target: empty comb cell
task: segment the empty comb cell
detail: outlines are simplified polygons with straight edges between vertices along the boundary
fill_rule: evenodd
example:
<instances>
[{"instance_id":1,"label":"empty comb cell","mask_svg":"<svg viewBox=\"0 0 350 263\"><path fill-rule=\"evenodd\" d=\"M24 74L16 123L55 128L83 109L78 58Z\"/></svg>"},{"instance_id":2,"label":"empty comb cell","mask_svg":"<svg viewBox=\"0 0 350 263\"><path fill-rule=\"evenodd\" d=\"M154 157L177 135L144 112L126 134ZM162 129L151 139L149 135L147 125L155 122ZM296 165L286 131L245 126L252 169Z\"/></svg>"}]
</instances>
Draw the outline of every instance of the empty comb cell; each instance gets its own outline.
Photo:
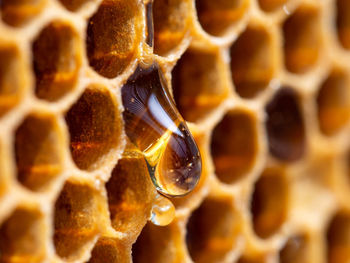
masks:
<instances>
[{"instance_id":1,"label":"empty comb cell","mask_svg":"<svg viewBox=\"0 0 350 263\"><path fill-rule=\"evenodd\" d=\"M201 157L197 146L183 119L177 110L171 97L167 89L165 81L157 64L153 64L148 66L140 64L134 73L129 79L122 89L122 99L125 109L123 113L125 124L126 133L130 139L138 148L143 154L147 162L149 173L154 184L161 193L171 196L181 196L191 191L195 186L200 178L201 170Z\"/></svg>"}]
</instances>

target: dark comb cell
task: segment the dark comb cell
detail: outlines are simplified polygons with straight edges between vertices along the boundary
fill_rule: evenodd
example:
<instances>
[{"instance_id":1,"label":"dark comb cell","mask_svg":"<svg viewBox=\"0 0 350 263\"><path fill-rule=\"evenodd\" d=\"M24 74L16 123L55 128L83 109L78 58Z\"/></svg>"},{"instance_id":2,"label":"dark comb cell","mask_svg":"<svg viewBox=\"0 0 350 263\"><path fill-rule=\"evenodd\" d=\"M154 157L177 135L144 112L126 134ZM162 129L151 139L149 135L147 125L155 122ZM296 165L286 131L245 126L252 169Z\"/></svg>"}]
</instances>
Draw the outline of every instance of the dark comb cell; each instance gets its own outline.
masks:
<instances>
[{"instance_id":1,"label":"dark comb cell","mask_svg":"<svg viewBox=\"0 0 350 263\"><path fill-rule=\"evenodd\" d=\"M271 154L280 159L286 161L294 161L302 157L305 149L305 132L303 118L297 100L297 96L294 91L289 88L282 88L275 96L270 103L266 106L267 118L266 126L269 144L269 147Z\"/></svg>"},{"instance_id":2,"label":"dark comb cell","mask_svg":"<svg viewBox=\"0 0 350 263\"><path fill-rule=\"evenodd\" d=\"M148 66L140 64L133 75L129 79L122 89L122 99L125 110L123 114L125 125L126 133L131 140L143 154L147 163L150 176L158 191L167 196L180 196L189 193L195 186L200 178L201 170L201 157L197 146L183 119L176 108L172 99L167 89L166 84L158 65L155 63Z\"/></svg>"}]
</instances>

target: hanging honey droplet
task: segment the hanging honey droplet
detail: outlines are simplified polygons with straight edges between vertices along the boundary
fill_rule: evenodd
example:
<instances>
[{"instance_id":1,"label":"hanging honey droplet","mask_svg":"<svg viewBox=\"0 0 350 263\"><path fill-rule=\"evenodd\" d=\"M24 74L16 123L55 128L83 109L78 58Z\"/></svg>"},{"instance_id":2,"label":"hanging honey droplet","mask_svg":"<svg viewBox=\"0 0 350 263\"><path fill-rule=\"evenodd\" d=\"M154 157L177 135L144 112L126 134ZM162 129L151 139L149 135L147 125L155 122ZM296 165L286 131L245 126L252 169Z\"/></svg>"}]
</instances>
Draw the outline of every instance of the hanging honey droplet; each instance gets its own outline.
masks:
<instances>
[{"instance_id":1,"label":"hanging honey droplet","mask_svg":"<svg viewBox=\"0 0 350 263\"><path fill-rule=\"evenodd\" d=\"M148 67L141 63L122 88L122 98L124 109L123 115L126 133L131 141L144 155L152 181L160 193L169 196L181 196L190 192L198 182L201 174L201 157L197 146L185 122L177 110L166 86L166 83L160 70L158 64L154 63Z\"/></svg>"},{"instance_id":2,"label":"hanging honey droplet","mask_svg":"<svg viewBox=\"0 0 350 263\"><path fill-rule=\"evenodd\" d=\"M158 194L157 193L152 209L151 213L151 217L150 219L153 224L160 226L164 226L170 224L173 220L175 216L175 208L171 201L165 197Z\"/></svg>"}]
</instances>

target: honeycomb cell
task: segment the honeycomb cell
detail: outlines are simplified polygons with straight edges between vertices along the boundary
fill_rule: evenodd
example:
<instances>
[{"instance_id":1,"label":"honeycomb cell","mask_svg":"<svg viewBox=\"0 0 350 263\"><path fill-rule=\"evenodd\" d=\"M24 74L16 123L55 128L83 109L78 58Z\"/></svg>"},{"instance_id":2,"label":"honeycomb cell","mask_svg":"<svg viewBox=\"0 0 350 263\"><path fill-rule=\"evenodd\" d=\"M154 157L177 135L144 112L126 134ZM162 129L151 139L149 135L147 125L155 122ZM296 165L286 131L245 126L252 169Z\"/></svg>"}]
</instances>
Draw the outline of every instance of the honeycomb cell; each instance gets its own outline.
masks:
<instances>
[{"instance_id":1,"label":"honeycomb cell","mask_svg":"<svg viewBox=\"0 0 350 263\"><path fill-rule=\"evenodd\" d=\"M188 50L179 60L172 73L172 82L174 98L178 109L185 120L195 122L204 117L217 108L219 104L228 97L228 90L222 78L223 64L219 57L219 55L213 52L207 52L191 50Z\"/></svg>"},{"instance_id":2,"label":"honeycomb cell","mask_svg":"<svg viewBox=\"0 0 350 263\"><path fill-rule=\"evenodd\" d=\"M141 2L136 0L104 0L95 14L90 18L88 23L86 43L87 47L87 53L90 65L94 70L103 76L109 78L114 78L123 72L126 68L135 58L138 52L138 47L141 40L141 15L140 10Z\"/></svg>"},{"instance_id":3,"label":"honeycomb cell","mask_svg":"<svg viewBox=\"0 0 350 263\"><path fill-rule=\"evenodd\" d=\"M305 235L297 235L289 238L284 246L279 253L279 255L280 263L296 263L294 262L303 263L307 263L312 262L312 261L309 254L310 247L309 249L309 241L307 236Z\"/></svg>"},{"instance_id":4,"label":"honeycomb cell","mask_svg":"<svg viewBox=\"0 0 350 263\"><path fill-rule=\"evenodd\" d=\"M237 262L238 263L263 263L268 262L267 259L268 258L264 255L259 253L254 253L247 255L245 255L241 256Z\"/></svg>"},{"instance_id":5,"label":"honeycomb cell","mask_svg":"<svg viewBox=\"0 0 350 263\"><path fill-rule=\"evenodd\" d=\"M36 80L35 92L37 97L50 101L55 101L61 98L71 90L74 88L77 80L80 66L80 53L78 43L78 36L74 29L70 25L60 21L54 21L44 28L37 37L32 45L33 57L33 64Z\"/></svg>"},{"instance_id":6,"label":"honeycomb cell","mask_svg":"<svg viewBox=\"0 0 350 263\"><path fill-rule=\"evenodd\" d=\"M284 44L284 52L285 66L290 72L300 74L305 73L311 69L316 63L319 57L320 53L321 42L319 18L318 10L312 7L302 6L293 13L285 22L283 26Z\"/></svg>"},{"instance_id":7,"label":"honeycomb cell","mask_svg":"<svg viewBox=\"0 0 350 263\"><path fill-rule=\"evenodd\" d=\"M347 212L343 212L341 211L336 214L331 221L327 231L328 251L328 263L350 262L350 214Z\"/></svg>"},{"instance_id":8,"label":"honeycomb cell","mask_svg":"<svg viewBox=\"0 0 350 263\"><path fill-rule=\"evenodd\" d=\"M79 99L66 114L66 121L69 127L70 139L70 148L73 159L78 167L85 170L94 170L108 160L105 157L116 147L120 144L122 124L116 103L107 89L96 85L93 85L88 87Z\"/></svg>"},{"instance_id":9,"label":"honeycomb cell","mask_svg":"<svg viewBox=\"0 0 350 263\"><path fill-rule=\"evenodd\" d=\"M277 168L267 168L256 183L254 189L251 206L253 225L254 230L257 235L262 238L268 238L277 232L286 219L288 207L288 184L283 171Z\"/></svg>"},{"instance_id":10,"label":"honeycomb cell","mask_svg":"<svg viewBox=\"0 0 350 263\"><path fill-rule=\"evenodd\" d=\"M256 126L257 119L251 113L237 110L239 111L233 111L224 116L223 120L216 126L212 134L211 151L215 167L216 174L220 181L227 183L233 183L240 179L250 171L255 162L258 149L258 142Z\"/></svg>"},{"instance_id":11,"label":"honeycomb cell","mask_svg":"<svg viewBox=\"0 0 350 263\"><path fill-rule=\"evenodd\" d=\"M289 1L287 0L259 0L259 4L261 9L267 12L271 12L274 11L279 8L283 5Z\"/></svg>"},{"instance_id":12,"label":"honeycomb cell","mask_svg":"<svg viewBox=\"0 0 350 263\"><path fill-rule=\"evenodd\" d=\"M21 92L26 84L17 76L20 75L25 78L21 62L19 51L16 46L12 45L6 45L0 44L0 107L0 117L6 113L18 103L21 97Z\"/></svg>"},{"instance_id":13,"label":"honeycomb cell","mask_svg":"<svg viewBox=\"0 0 350 263\"><path fill-rule=\"evenodd\" d=\"M34 191L44 190L58 175L62 169L62 151L64 146L62 140L62 136L59 131L58 125L55 119L55 117L49 114L37 113L32 113L23 120L22 124L17 129L15 135L15 144L14 144L17 169L17 177L20 183Z\"/></svg>"},{"instance_id":14,"label":"honeycomb cell","mask_svg":"<svg viewBox=\"0 0 350 263\"><path fill-rule=\"evenodd\" d=\"M29 22L33 19L40 14L46 3L46 0L2 0L0 3L1 12L3 21L8 24L15 27L22 26Z\"/></svg>"},{"instance_id":15,"label":"honeycomb cell","mask_svg":"<svg viewBox=\"0 0 350 263\"><path fill-rule=\"evenodd\" d=\"M336 24L337 28L338 38L341 44L344 48L349 50L350 48L350 2L347 0L337 0L336 4L337 12Z\"/></svg>"},{"instance_id":16,"label":"honeycomb cell","mask_svg":"<svg viewBox=\"0 0 350 263\"><path fill-rule=\"evenodd\" d=\"M350 115L350 89L349 91L350 84L349 77L343 72L338 70L334 70L328 77L324 82L321 87L317 96L318 116L319 123L320 129L324 134L329 135L333 135L341 130L345 126L349 119Z\"/></svg>"},{"instance_id":17,"label":"honeycomb cell","mask_svg":"<svg viewBox=\"0 0 350 263\"><path fill-rule=\"evenodd\" d=\"M198 209L193 212L187 224L187 233L186 240L189 252L194 262L220 262L224 260L228 252L232 250L235 244L239 229L238 228L238 219L232 204L232 199L227 199L219 200L207 197Z\"/></svg>"},{"instance_id":18,"label":"honeycomb cell","mask_svg":"<svg viewBox=\"0 0 350 263\"><path fill-rule=\"evenodd\" d=\"M155 195L155 189L150 179L145 161L143 155L134 151L130 151L126 150L113 171L110 179L106 185L110 215L113 227L118 231L125 232L131 235L138 235L144 225L149 217Z\"/></svg>"},{"instance_id":19,"label":"honeycomb cell","mask_svg":"<svg viewBox=\"0 0 350 263\"><path fill-rule=\"evenodd\" d=\"M96 244L91 253L91 257L88 263L106 263L106 262L110 263L127 262L131 262L130 253L130 251L125 246L113 238L101 237Z\"/></svg>"},{"instance_id":20,"label":"honeycomb cell","mask_svg":"<svg viewBox=\"0 0 350 263\"><path fill-rule=\"evenodd\" d=\"M301 158L304 154L306 141L303 116L299 106L297 94L291 88L283 88L276 93L274 97L265 108L267 114L266 127L268 138L270 153L277 158L284 161L295 161Z\"/></svg>"},{"instance_id":21,"label":"honeycomb cell","mask_svg":"<svg viewBox=\"0 0 350 263\"><path fill-rule=\"evenodd\" d=\"M230 49L231 61L231 69L233 81L237 92L242 98L252 98L267 87L273 76L275 70L273 49L271 44L272 40L266 29L259 25L250 25L239 37Z\"/></svg>"},{"instance_id":22,"label":"honeycomb cell","mask_svg":"<svg viewBox=\"0 0 350 263\"><path fill-rule=\"evenodd\" d=\"M83 5L89 2L94 1L92 0L59 0L68 10L72 11L76 11L80 9Z\"/></svg>"},{"instance_id":23,"label":"honeycomb cell","mask_svg":"<svg viewBox=\"0 0 350 263\"><path fill-rule=\"evenodd\" d=\"M29 210L22 208L17 208L3 223L0 228L0 262L29 262L27 263L41 262L45 256L45 248L44 244L45 236L45 226L40 212L35 209L33 210Z\"/></svg>"},{"instance_id":24,"label":"honeycomb cell","mask_svg":"<svg viewBox=\"0 0 350 263\"><path fill-rule=\"evenodd\" d=\"M87 246L95 239L99 232L98 220L101 212L98 195L92 188L87 185L67 182L64 186L55 204L54 225L54 243L57 254L65 260L72 261L80 257L80 254L85 251Z\"/></svg>"},{"instance_id":25,"label":"honeycomb cell","mask_svg":"<svg viewBox=\"0 0 350 263\"><path fill-rule=\"evenodd\" d=\"M181 247L177 247L181 244L175 242L174 234L173 225L162 227L154 225L149 222L143 229L140 235L137 240L134 244L132 248L132 262L137 263L146 263L150 262L154 263L173 262L184 262L180 258L183 252ZM179 239L178 242L182 242Z\"/></svg>"},{"instance_id":26,"label":"honeycomb cell","mask_svg":"<svg viewBox=\"0 0 350 263\"><path fill-rule=\"evenodd\" d=\"M195 0L196 8L199 22L205 31L214 36L221 36L225 34L227 30L243 17L249 5L249 1L245 0L219 0L215 1L209 0Z\"/></svg>"},{"instance_id":27,"label":"honeycomb cell","mask_svg":"<svg viewBox=\"0 0 350 263\"><path fill-rule=\"evenodd\" d=\"M179 45L185 36L189 28L189 1L185 0L154 0L153 5L154 36L154 53L161 55L166 55Z\"/></svg>"}]
</instances>

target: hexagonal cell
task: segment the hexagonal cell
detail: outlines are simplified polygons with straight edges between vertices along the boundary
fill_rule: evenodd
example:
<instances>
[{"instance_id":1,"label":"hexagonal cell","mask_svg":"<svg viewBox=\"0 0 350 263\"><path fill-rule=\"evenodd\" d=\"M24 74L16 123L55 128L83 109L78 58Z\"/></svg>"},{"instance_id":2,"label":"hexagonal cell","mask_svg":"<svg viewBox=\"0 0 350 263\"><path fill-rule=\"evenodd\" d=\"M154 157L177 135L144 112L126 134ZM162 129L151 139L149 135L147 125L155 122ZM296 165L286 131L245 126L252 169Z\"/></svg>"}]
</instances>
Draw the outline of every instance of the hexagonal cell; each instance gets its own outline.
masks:
<instances>
[{"instance_id":1,"label":"hexagonal cell","mask_svg":"<svg viewBox=\"0 0 350 263\"><path fill-rule=\"evenodd\" d=\"M113 227L118 231L124 232L131 236L138 235L149 217L156 192L148 174L147 167L143 155L140 153L129 151L123 153L123 158L119 160L117 165L114 169L111 177L106 185L110 215Z\"/></svg>"},{"instance_id":2,"label":"hexagonal cell","mask_svg":"<svg viewBox=\"0 0 350 263\"><path fill-rule=\"evenodd\" d=\"M337 28L338 38L342 46L346 49L350 49L350 2L347 0L337 0L336 4L337 12L336 24Z\"/></svg>"},{"instance_id":3,"label":"hexagonal cell","mask_svg":"<svg viewBox=\"0 0 350 263\"><path fill-rule=\"evenodd\" d=\"M32 47L33 53L33 65L36 78L36 85L35 92L38 97L50 101L56 101L73 89L76 83L80 66L80 53L78 43L78 35L70 25L60 21L54 21L44 28L37 37L33 43Z\"/></svg>"},{"instance_id":4,"label":"hexagonal cell","mask_svg":"<svg viewBox=\"0 0 350 263\"><path fill-rule=\"evenodd\" d=\"M333 218L330 223L328 227L327 233L328 249L328 263L350 262L350 212L339 211Z\"/></svg>"},{"instance_id":5,"label":"hexagonal cell","mask_svg":"<svg viewBox=\"0 0 350 263\"><path fill-rule=\"evenodd\" d=\"M273 98L267 105L265 109L267 114L266 127L268 138L270 154L283 161L295 161L301 158L305 151L306 142L303 115L299 107L298 96L291 88L283 88L277 92Z\"/></svg>"},{"instance_id":6,"label":"hexagonal cell","mask_svg":"<svg viewBox=\"0 0 350 263\"><path fill-rule=\"evenodd\" d=\"M350 82L349 78L346 73L339 70L334 70L323 83L319 91L317 98L318 113L318 117L320 129L324 134L329 135L333 135L341 130L347 123L349 119L350 115Z\"/></svg>"},{"instance_id":7,"label":"hexagonal cell","mask_svg":"<svg viewBox=\"0 0 350 263\"><path fill-rule=\"evenodd\" d=\"M57 254L65 260L72 261L80 257L81 253L85 251L86 247L92 243L99 233L99 220L101 212L98 193L88 185L66 182L55 204L54 223L54 243Z\"/></svg>"},{"instance_id":8,"label":"hexagonal cell","mask_svg":"<svg viewBox=\"0 0 350 263\"><path fill-rule=\"evenodd\" d=\"M240 230L239 227L238 218L232 203L232 199L228 198L222 199L220 200L212 198L208 198L203 201L200 207L193 212L187 224L187 233L186 240L189 252L194 262L220 262L224 260L227 253L231 251L236 243L237 236Z\"/></svg>"},{"instance_id":9,"label":"hexagonal cell","mask_svg":"<svg viewBox=\"0 0 350 263\"><path fill-rule=\"evenodd\" d=\"M184 119L188 121L195 122L217 108L220 103L228 97L228 88L223 80L222 73L224 70L224 65L217 53L191 50L187 50L177 63L172 73L172 82L174 98L177 106Z\"/></svg>"},{"instance_id":10,"label":"hexagonal cell","mask_svg":"<svg viewBox=\"0 0 350 263\"><path fill-rule=\"evenodd\" d=\"M104 0L100 5L98 10L89 20L87 30L86 47L87 45L87 53L90 65L94 70L103 76L109 78L113 78L121 74L134 59L138 52L138 47L141 40L140 38L142 34L141 29L142 19L140 9L141 5L140 1L134 0Z\"/></svg>"},{"instance_id":11,"label":"hexagonal cell","mask_svg":"<svg viewBox=\"0 0 350 263\"><path fill-rule=\"evenodd\" d=\"M179 44L183 39L186 33L189 29L189 1L185 0L154 0L153 7L154 35L154 53L161 55L166 55Z\"/></svg>"},{"instance_id":12,"label":"hexagonal cell","mask_svg":"<svg viewBox=\"0 0 350 263\"><path fill-rule=\"evenodd\" d=\"M309 239L306 235L297 235L289 238L282 249L280 250L279 255L280 263L293 263L297 262L300 263L305 263L312 262L310 254Z\"/></svg>"},{"instance_id":13,"label":"hexagonal cell","mask_svg":"<svg viewBox=\"0 0 350 263\"><path fill-rule=\"evenodd\" d=\"M232 46L230 51L231 57L231 70L234 84L237 92L241 97L248 98L252 98L267 87L273 76L274 72L274 67L273 50L271 44L271 38L265 28L260 25L250 25L239 37Z\"/></svg>"},{"instance_id":14,"label":"hexagonal cell","mask_svg":"<svg viewBox=\"0 0 350 263\"><path fill-rule=\"evenodd\" d=\"M267 12L271 12L274 11L279 8L283 5L289 1L287 0L259 0L259 5L261 9Z\"/></svg>"},{"instance_id":15,"label":"hexagonal cell","mask_svg":"<svg viewBox=\"0 0 350 263\"><path fill-rule=\"evenodd\" d=\"M73 11L77 11L85 4L92 1L93 0L59 0L68 10Z\"/></svg>"},{"instance_id":16,"label":"hexagonal cell","mask_svg":"<svg viewBox=\"0 0 350 263\"><path fill-rule=\"evenodd\" d=\"M214 36L221 36L225 34L229 28L242 18L249 5L249 0L219 0L215 1L209 0L195 0L196 8L199 22L205 31Z\"/></svg>"},{"instance_id":17,"label":"hexagonal cell","mask_svg":"<svg viewBox=\"0 0 350 263\"><path fill-rule=\"evenodd\" d=\"M96 244L91 253L91 257L88 263L106 263L131 262L130 249L131 248L126 248L122 243L117 241L116 239L105 237L101 237Z\"/></svg>"},{"instance_id":18,"label":"hexagonal cell","mask_svg":"<svg viewBox=\"0 0 350 263\"><path fill-rule=\"evenodd\" d=\"M17 177L20 183L34 191L44 190L58 175L62 171L63 147L62 136L59 129L55 116L50 114L36 113L32 113L23 120L22 124L17 129L15 133L15 144L14 144L17 169Z\"/></svg>"},{"instance_id":19,"label":"hexagonal cell","mask_svg":"<svg viewBox=\"0 0 350 263\"><path fill-rule=\"evenodd\" d=\"M37 16L38 16L43 9L46 3L46 0L2 0L0 3L0 7L2 16L2 20L6 23L12 26L22 26L29 22Z\"/></svg>"},{"instance_id":20,"label":"hexagonal cell","mask_svg":"<svg viewBox=\"0 0 350 263\"><path fill-rule=\"evenodd\" d=\"M21 60L18 48L13 45L8 45L0 44L0 101L0 117L17 105L21 97L21 92L25 84L24 82L25 74L23 71ZM17 77L21 75L21 78Z\"/></svg>"},{"instance_id":21,"label":"hexagonal cell","mask_svg":"<svg viewBox=\"0 0 350 263\"><path fill-rule=\"evenodd\" d=\"M66 114L66 121L68 125L70 136L70 148L74 162L80 169L89 170L93 170L101 166L106 160L106 155L111 153L111 150L119 145L121 140L122 123L120 114L115 101L108 90L103 87L93 85L88 87L79 99Z\"/></svg>"},{"instance_id":22,"label":"hexagonal cell","mask_svg":"<svg viewBox=\"0 0 350 263\"><path fill-rule=\"evenodd\" d=\"M41 212L35 209L31 210L19 207L4 221L0 228L0 249L1 253L0 262L28 262L32 263L37 262L42 262L45 256L45 231L46 231Z\"/></svg>"},{"instance_id":23,"label":"hexagonal cell","mask_svg":"<svg viewBox=\"0 0 350 263\"><path fill-rule=\"evenodd\" d=\"M267 256L261 253L256 253L250 253L246 255L242 255L237 262L238 263L263 263L270 262L267 260Z\"/></svg>"},{"instance_id":24,"label":"hexagonal cell","mask_svg":"<svg viewBox=\"0 0 350 263\"><path fill-rule=\"evenodd\" d=\"M211 151L215 167L216 174L220 181L227 183L233 183L240 179L250 171L255 162L258 149L258 136L256 128L256 117L249 112L237 110L227 113L220 123L215 128L212 134Z\"/></svg>"},{"instance_id":25,"label":"hexagonal cell","mask_svg":"<svg viewBox=\"0 0 350 263\"><path fill-rule=\"evenodd\" d=\"M286 219L288 208L288 184L283 170L278 168L267 168L255 184L254 191L252 196L251 209L254 230L257 235L262 238L268 238L277 232Z\"/></svg>"},{"instance_id":26,"label":"hexagonal cell","mask_svg":"<svg viewBox=\"0 0 350 263\"><path fill-rule=\"evenodd\" d=\"M133 245L132 250L132 259L134 263L146 263L150 262L154 263L171 262L182 262L180 258L184 251L182 251L182 239L181 241L177 235L175 238L175 235L180 233L175 233L175 228L174 223L164 227L160 227L152 224L153 223L148 223L143 229L140 235L136 241Z\"/></svg>"},{"instance_id":27,"label":"hexagonal cell","mask_svg":"<svg viewBox=\"0 0 350 263\"><path fill-rule=\"evenodd\" d=\"M305 73L311 69L317 62L320 54L321 42L320 24L319 17L319 13L317 9L309 6L302 6L295 11L285 22L283 26L284 46L284 52L285 66L290 72L300 74Z\"/></svg>"}]
</instances>

